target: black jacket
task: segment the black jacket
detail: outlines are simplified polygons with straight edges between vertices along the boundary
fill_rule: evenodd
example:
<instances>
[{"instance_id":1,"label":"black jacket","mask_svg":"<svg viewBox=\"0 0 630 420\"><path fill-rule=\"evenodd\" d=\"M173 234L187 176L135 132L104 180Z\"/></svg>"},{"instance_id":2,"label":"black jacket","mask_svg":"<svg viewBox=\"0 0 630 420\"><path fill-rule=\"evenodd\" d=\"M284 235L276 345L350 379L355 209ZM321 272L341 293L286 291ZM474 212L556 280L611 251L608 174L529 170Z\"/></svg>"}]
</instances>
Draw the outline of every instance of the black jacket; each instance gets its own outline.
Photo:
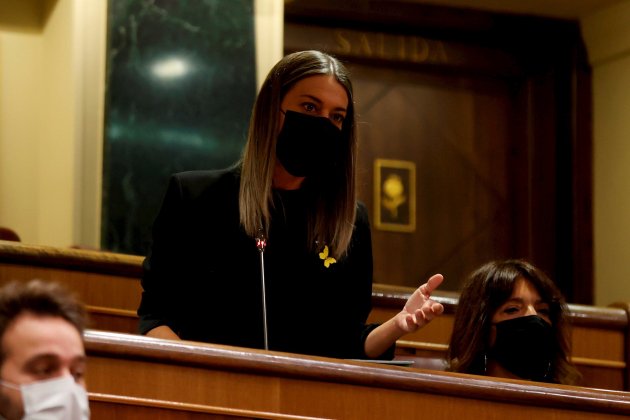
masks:
<instances>
[{"instance_id":1,"label":"black jacket","mask_svg":"<svg viewBox=\"0 0 630 420\"><path fill-rule=\"evenodd\" d=\"M238 199L240 177L239 170L185 172L172 176L162 207L153 227L153 246L144 262L143 293L138 313L140 317L140 332L145 333L160 325L168 325L183 339L255 348L264 348L260 264L260 255L254 239L246 235L239 222ZM319 252L307 250L305 235L306 212L303 191L276 191L275 207L264 257L269 348L273 350L345 358L364 358L363 344L367 335L375 325L364 325L371 308L372 266L371 236L365 207L360 204L348 256L326 268Z\"/></svg>"}]
</instances>

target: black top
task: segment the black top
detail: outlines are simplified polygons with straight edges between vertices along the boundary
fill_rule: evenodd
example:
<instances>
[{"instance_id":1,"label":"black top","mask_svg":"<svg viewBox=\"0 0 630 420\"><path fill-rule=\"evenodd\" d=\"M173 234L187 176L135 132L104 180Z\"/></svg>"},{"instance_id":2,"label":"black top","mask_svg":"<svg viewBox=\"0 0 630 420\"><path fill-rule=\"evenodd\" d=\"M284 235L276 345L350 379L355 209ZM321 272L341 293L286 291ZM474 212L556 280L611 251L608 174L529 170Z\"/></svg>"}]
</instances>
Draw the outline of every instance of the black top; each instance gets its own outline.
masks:
<instances>
[{"instance_id":1,"label":"black top","mask_svg":"<svg viewBox=\"0 0 630 420\"><path fill-rule=\"evenodd\" d=\"M264 348L260 259L255 239L246 235L239 221L238 201L240 174L238 170L184 172L172 176L162 207L153 227L153 246L144 263L142 300L138 312L140 319L140 332L145 333L160 325L167 325L183 339L255 348ZM306 242L306 194L300 190L274 192L274 209L264 257L269 349L274 350L343 358L365 358L363 346L367 335L376 325L364 325L371 308L372 262L371 238L366 209L360 203L350 248L346 257L326 267L318 251L308 250ZM385 357L393 356L393 346Z\"/></svg>"}]
</instances>

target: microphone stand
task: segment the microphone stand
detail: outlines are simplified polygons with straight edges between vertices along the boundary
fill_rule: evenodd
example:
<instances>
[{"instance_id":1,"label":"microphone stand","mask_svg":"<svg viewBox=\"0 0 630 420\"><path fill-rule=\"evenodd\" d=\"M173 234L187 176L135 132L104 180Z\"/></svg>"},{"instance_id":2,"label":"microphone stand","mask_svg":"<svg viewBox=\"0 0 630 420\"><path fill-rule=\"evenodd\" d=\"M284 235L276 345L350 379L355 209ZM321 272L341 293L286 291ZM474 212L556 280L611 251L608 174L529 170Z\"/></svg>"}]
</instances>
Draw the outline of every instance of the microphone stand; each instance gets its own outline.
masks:
<instances>
[{"instance_id":1,"label":"microphone stand","mask_svg":"<svg viewBox=\"0 0 630 420\"><path fill-rule=\"evenodd\" d=\"M266 238L264 232L260 228L258 237L256 239L256 246L259 251L260 259L261 278L262 294L263 320L264 334L264 349L269 351L268 342L267 315L266 300L265 276L264 263L264 252L266 245Z\"/></svg>"}]
</instances>

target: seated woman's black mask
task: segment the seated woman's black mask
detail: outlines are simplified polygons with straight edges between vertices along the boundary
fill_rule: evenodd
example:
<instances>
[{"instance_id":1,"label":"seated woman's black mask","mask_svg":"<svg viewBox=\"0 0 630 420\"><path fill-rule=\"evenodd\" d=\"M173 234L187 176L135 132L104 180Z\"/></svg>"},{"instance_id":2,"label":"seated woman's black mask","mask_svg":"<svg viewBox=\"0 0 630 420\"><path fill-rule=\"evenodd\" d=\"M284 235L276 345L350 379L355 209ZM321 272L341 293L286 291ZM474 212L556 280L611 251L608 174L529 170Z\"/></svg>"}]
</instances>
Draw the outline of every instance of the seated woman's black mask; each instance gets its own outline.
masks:
<instances>
[{"instance_id":1,"label":"seated woman's black mask","mask_svg":"<svg viewBox=\"0 0 630 420\"><path fill-rule=\"evenodd\" d=\"M537 381L550 381L553 359L556 348L553 330L552 326L539 316L531 315L503 321L496 323L496 341L487 356L496 361L506 369L521 378Z\"/></svg>"},{"instance_id":2,"label":"seated woman's black mask","mask_svg":"<svg viewBox=\"0 0 630 420\"><path fill-rule=\"evenodd\" d=\"M306 177L315 176L331 169L340 163L344 145L342 130L335 126L328 118L309 115L293 111L286 111L284 123L277 140L276 155L283 167L292 175L298 177Z\"/></svg>"}]
</instances>

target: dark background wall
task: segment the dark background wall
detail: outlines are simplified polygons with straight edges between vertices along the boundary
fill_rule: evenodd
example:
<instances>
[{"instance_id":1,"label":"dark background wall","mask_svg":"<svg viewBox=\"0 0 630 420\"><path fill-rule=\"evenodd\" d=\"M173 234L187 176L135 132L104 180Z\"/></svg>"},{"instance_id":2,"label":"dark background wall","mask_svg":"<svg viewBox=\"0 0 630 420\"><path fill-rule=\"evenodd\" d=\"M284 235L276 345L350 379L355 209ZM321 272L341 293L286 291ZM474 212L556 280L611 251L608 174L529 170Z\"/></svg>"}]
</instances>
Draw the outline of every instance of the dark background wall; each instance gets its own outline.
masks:
<instances>
[{"instance_id":1,"label":"dark background wall","mask_svg":"<svg viewBox=\"0 0 630 420\"><path fill-rule=\"evenodd\" d=\"M465 276L478 265L495 258L526 258L542 268L556 281L570 302L592 303L592 264L590 74L577 22L433 7L403 2L296 0L285 5L285 51L317 48L334 54L348 64L354 76L357 107L361 121L361 198L372 209L373 239L375 255L375 282L395 285L416 286L434 272L446 275L445 290L458 290ZM375 194L375 163L379 158L411 162L415 167L415 228L411 231L396 231L378 226L382 195Z\"/></svg>"}]
</instances>

